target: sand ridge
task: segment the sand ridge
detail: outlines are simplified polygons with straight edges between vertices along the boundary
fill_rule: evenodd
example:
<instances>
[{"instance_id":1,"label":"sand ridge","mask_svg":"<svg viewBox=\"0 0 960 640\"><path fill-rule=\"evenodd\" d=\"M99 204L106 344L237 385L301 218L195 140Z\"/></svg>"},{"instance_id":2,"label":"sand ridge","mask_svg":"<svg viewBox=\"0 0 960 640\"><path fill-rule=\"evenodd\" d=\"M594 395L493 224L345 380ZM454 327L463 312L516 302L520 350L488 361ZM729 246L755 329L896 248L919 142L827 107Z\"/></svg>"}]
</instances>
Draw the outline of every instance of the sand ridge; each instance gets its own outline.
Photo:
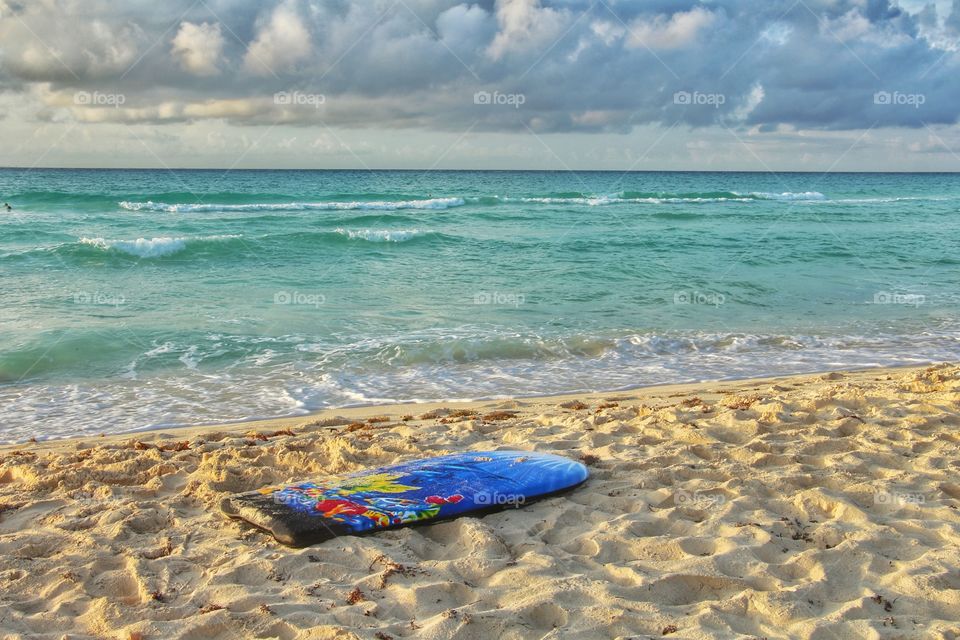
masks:
<instances>
[{"instance_id":1,"label":"sand ridge","mask_svg":"<svg viewBox=\"0 0 960 640\"><path fill-rule=\"evenodd\" d=\"M439 407L390 407L293 420L0 448L0 638L607 638L657 637L960 638L960 367L941 365L927 368L832 374ZM538 450L587 461L593 477L580 489L517 510L359 537L344 537L303 549L287 549L257 530L221 516L216 506L225 495L273 484L459 451L488 449Z\"/></svg>"}]
</instances>

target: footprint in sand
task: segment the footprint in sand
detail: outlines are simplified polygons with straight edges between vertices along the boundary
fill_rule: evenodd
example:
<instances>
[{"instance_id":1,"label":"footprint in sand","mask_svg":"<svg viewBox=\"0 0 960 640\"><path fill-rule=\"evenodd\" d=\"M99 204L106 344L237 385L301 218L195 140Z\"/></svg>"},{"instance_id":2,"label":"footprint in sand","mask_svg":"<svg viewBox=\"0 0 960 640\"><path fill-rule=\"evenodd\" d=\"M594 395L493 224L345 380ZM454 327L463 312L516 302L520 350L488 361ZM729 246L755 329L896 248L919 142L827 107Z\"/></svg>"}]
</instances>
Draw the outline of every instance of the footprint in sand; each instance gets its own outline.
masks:
<instances>
[{"instance_id":1,"label":"footprint in sand","mask_svg":"<svg viewBox=\"0 0 960 640\"><path fill-rule=\"evenodd\" d=\"M18 508L3 512L0 516L0 533L13 533L34 528L45 518L67 505L67 500L47 500L25 505Z\"/></svg>"},{"instance_id":2,"label":"footprint in sand","mask_svg":"<svg viewBox=\"0 0 960 640\"><path fill-rule=\"evenodd\" d=\"M558 606L552 603L542 603L526 609L520 614L533 628L540 630L550 630L556 628L563 627L567 624L568 618L568 613Z\"/></svg>"},{"instance_id":3,"label":"footprint in sand","mask_svg":"<svg viewBox=\"0 0 960 640\"><path fill-rule=\"evenodd\" d=\"M703 557L726 553L736 548L737 544L730 540L713 538L687 538L678 541L678 546L683 552L692 556Z\"/></svg>"},{"instance_id":4,"label":"footprint in sand","mask_svg":"<svg viewBox=\"0 0 960 640\"><path fill-rule=\"evenodd\" d=\"M723 600L752 587L746 583L740 580L710 576L690 575L674 575L656 581L641 589L637 600L653 602L663 605L674 606L687 605L710 600Z\"/></svg>"},{"instance_id":5,"label":"footprint in sand","mask_svg":"<svg viewBox=\"0 0 960 640\"><path fill-rule=\"evenodd\" d=\"M97 575L84 583L87 593L90 597L97 598L103 597L130 605L140 604L141 600L139 584L136 578L129 570L121 570L107 571Z\"/></svg>"}]
</instances>

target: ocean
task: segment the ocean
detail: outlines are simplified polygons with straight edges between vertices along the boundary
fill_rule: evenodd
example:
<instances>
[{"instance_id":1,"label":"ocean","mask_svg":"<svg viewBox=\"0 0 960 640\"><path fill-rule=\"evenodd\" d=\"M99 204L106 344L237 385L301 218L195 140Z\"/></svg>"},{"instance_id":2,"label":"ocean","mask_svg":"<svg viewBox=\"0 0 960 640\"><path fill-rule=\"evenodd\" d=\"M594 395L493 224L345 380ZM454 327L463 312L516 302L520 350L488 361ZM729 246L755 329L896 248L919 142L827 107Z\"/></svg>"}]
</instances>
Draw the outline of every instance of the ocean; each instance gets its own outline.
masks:
<instances>
[{"instance_id":1,"label":"ocean","mask_svg":"<svg viewBox=\"0 0 960 640\"><path fill-rule=\"evenodd\" d=\"M954 360L960 355L960 174L658 173L589 172L96 170L0 169L0 199L14 206L0 218L0 440L17 441L300 414L323 408L400 401L470 399L620 389L657 384Z\"/></svg>"}]
</instances>

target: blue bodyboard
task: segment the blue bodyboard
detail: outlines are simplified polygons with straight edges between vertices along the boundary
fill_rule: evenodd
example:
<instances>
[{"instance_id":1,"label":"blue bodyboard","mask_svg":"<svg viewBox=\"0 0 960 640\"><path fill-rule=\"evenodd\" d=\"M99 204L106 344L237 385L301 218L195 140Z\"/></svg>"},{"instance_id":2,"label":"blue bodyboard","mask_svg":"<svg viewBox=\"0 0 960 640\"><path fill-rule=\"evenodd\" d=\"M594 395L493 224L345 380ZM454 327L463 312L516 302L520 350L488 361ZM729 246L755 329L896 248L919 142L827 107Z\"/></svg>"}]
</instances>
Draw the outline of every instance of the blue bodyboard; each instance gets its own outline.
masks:
<instances>
[{"instance_id":1,"label":"blue bodyboard","mask_svg":"<svg viewBox=\"0 0 960 640\"><path fill-rule=\"evenodd\" d=\"M447 455L306 482L270 487L229 497L220 505L227 515L244 520L271 533L279 542L294 546L304 546L342 535L355 535L408 525L433 522L464 515L476 515L511 507L520 507L535 500L573 488L588 479L588 471L582 463L557 455L514 451L494 451Z\"/></svg>"}]
</instances>

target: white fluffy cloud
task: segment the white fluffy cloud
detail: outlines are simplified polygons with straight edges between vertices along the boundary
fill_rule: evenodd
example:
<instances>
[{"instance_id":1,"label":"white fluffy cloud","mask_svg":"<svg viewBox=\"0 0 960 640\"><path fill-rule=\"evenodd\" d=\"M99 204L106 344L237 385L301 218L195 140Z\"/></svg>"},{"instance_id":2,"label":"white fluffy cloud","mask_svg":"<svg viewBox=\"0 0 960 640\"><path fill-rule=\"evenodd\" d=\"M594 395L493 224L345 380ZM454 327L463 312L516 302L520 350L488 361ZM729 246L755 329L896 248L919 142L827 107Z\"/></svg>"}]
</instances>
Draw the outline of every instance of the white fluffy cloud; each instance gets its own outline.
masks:
<instances>
[{"instance_id":1,"label":"white fluffy cloud","mask_svg":"<svg viewBox=\"0 0 960 640\"><path fill-rule=\"evenodd\" d=\"M637 19L630 24L627 37L627 46L633 48L643 47L656 50L681 48L690 44L716 20L716 14L699 6L688 11L680 11L668 16L662 14L649 18L642 17Z\"/></svg>"},{"instance_id":2,"label":"white fluffy cloud","mask_svg":"<svg viewBox=\"0 0 960 640\"><path fill-rule=\"evenodd\" d=\"M255 75L273 75L291 71L297 63L306 58L311 53L311 37L299 14L293 1L289 0L278 5L266 20L261 25L256 37L250 45L244 60L245 67Z\"/></svg>"},{"instance_id":3,"label":"white fluffy cloud","mask_svg":"<svg viewBox=\"0 0 960 640\"><path fill-rule=\"evenodd\" d=\"M172 42L172 53L183 69L195 75L202 76L217 75L225 43L220 25L216 23L205 23L195 24L184 20Z\"/></svg>"},{"instance_id":4,"label":"white fluffy cloud","mask_svg":"<svg viewBox=\"0 0 960 640\"><path fill-rule=\"evenodd\" d=\"M500 28L488 49L488 53L495 61L511 51L524 51L534 48L545 46L549 49L554 43L549 41L559 35L565 19L564 12L541 6L540 0L496 0L495 15Z\"/></svg>"}]
</instances>

